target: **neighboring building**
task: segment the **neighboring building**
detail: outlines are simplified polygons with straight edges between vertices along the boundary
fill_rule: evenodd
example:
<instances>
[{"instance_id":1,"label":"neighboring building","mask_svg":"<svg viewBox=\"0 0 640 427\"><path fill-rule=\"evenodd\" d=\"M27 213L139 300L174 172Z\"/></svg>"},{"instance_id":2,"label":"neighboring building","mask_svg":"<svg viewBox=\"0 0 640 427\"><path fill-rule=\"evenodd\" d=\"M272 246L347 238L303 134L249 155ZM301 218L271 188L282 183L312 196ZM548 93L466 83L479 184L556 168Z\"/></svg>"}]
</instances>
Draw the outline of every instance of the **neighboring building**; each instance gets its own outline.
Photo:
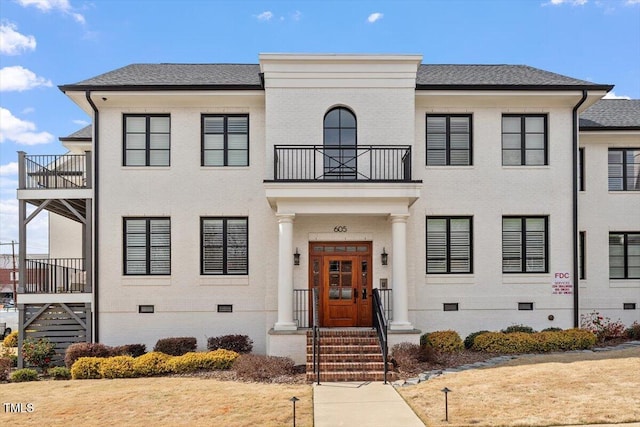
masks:
<instances>
[{"instance_id":1,"label":"neighboring building","mask_svg":"<svg viewBox=\"0 0 640 427\"><path fill-rule=\"evenodd\" d=\"M60 89L93 118L93 139L89 127L63 140L71 155L39 159L21 153L21 231L27 227L26 202L51 211L51 259L79 259L51 264L71 277L55 289L41 287L20 296L24 325L53 307L76 322L74 340L96 340L107 344L144 343L150 348L161 337L193 335L204 348L207 337L238 333L250 335L258 352L290 356L300 363L305 357L305 331L311 323L311 289L319 290L318 321L324 327L371 327L372 289L380 289L390 321L390 342L417 341L421 331L455 329L463 336L479 329L497 330L516 323L539 328L576 326L581 315L594 309L628 324L640 318L640 275L639 269L640 195L638 191L640 124L637 101L598 101L613 88L521 65L424 65L420 55L261 54L259 64L133 64ZM586 191L577 192L579 168Z\"/></svg>"}]
</instances>

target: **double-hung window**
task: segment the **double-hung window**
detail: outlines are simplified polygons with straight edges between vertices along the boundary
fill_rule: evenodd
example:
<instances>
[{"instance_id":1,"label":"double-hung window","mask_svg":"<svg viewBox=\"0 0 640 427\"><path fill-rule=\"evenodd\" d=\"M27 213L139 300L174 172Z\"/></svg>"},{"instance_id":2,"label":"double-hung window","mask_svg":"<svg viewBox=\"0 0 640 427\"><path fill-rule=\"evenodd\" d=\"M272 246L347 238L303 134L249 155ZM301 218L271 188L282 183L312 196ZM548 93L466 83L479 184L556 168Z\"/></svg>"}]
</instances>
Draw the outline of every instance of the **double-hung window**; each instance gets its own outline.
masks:
<instances>
[{"instance_id":1,"label":"double-hung window","mask_svg":"<svg viewBox=\"0 0 640 427\"><path fill-rule=\"evenodd\" d=\"M426 117L426 166L440 166L445 165L464 166L472 164L472 119L471 115L448 115L428 114Z\"/></svg>"},{"instance_id":2,"label":"double-hung window","mask_svg":"<svg viewBox=\"0 0 640 427\"><path fill-rule=\"evenodd\" d=\"M124 115L124 133L123 166L170 166L170 115L136 115Z\"/></svg>"},{"instance_id":3,"label":"double-hung window","mask_svg":"<svg viewBox=\"0 0 640 427\"><path fill-rule=\"evenodd\" d=\"M201 275L248 275L248 219L244 217L207 217L201 219Z\"/></svg>"},{"instance_id":4,"label":"double-hung window","mask_svg":"<svg viewBox=\"0 0 640 427\"><path fill-rule=\"evenodd\" d=\"M502 117L502 165L507 166L534 165L548 165L547 146L547 115L520 115L504 114Z\"/></svg>"},{"instance_id":5,"label":"double-hung window","mask_svg":"<svg viewBox=\"0 0 640 427\"><path fill-rule=\"evenodd\" d=\"M131 217L123 219L124 237L124 275L171 275L171 227L170 218L152 218Z\"/></svg>"},{"instance_id":6,"label":"double-hung window","mask_svg":"<svg viewBox=\"0 0 640 427\"><path fill-rule=\"evenodd\" d=\"M510 217L503 217L502 224L502 257L503 273L544 273L548 272L548 217Z\"/></svg>"},{"instance_id":7,"label":"double-hung window","mask_svg":"<svg viewBox=\"0 0 640 427\"><path fill-rule=\"evenodd\" d=\"M249 162L249 115L202 115L202 143L201 166L248 166Z\"/></svg>"},{"instance_id":8,"label":"double-hung window","mask_svg":"<svg viewBox=\"0 0 640 427\"><path fill-rule=\"evenodd\" d=\"M609 270L611 279L640 279L640 232L609 232Z\"/></svg>"},{"instance_id":9,"label":"double-hung window","mask_svg":"<svg viewBox=\"0 0 640 427\"><path fill-rule=\"evenodd\" d=\"M608 151L608 187L609 191L640 191L640 148L610 148Z\"/></svg>"},{"instance_id":10,"label":"double-hung window","mask_svg":"<svg viewBox=\"0 0 640 427\"><path fill-rule=\"evenodd\" d=\"M426 269L426 273L472 273L473 269L472 264L472 217L426 217L427 264Z\"/></svg>"}]
</instances>

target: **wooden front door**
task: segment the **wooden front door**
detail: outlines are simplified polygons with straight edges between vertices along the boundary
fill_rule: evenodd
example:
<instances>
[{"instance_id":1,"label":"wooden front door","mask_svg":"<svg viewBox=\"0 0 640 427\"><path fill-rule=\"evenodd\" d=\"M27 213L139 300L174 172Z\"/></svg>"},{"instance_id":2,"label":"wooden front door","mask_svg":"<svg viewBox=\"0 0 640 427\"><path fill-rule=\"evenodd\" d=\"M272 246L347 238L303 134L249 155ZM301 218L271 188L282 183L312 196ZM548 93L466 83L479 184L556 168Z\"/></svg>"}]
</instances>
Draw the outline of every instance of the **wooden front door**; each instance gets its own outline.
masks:
<instances>
[{"instance_id":1,"label":"wooden front door","mask_svg":"<svg viewBox=\"0 0 640 427\"><path fill-rule=\"evenodd\" d=\"M341 243L333 242L331 243L312 243L311 248L311 257L310 286L317 286L319 290L319 314L320 326L327 327L364 327L372 325L371 297L372 289L370 266L371 266L371 246L370 242Z\"/></svg>"}]
</instances>

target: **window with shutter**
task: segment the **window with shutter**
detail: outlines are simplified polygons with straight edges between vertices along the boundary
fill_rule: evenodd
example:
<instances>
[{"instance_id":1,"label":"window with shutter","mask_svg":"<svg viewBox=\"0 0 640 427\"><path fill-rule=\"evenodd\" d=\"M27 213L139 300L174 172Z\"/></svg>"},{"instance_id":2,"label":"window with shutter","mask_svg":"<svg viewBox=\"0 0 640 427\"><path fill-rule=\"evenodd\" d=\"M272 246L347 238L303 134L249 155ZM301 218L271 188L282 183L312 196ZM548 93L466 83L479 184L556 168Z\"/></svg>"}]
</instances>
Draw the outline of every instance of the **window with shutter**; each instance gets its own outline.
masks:
<instances>
[{"instance_id":1,"label":"window with shutter","mask_svg":"<svg viewBox=\"0 0 640 427\"><path fill-rule=\"evenodd\" d=\"M547 243L547 227L548 217L503 217L502 234L502 264L504 273L546 273L548 266Z\"/></svg>"},{"instance_id":2,"label":"window with shutter","mask_svg":"<svg viewBox=\"0 0 640 427\"><path fill-rule=\"evenodd\" d=\"M124 123L123 166L170 166L170 115L123 115Z\"/></svg>"},{"instance_id":3,"label":"window with shutter","mask_svg":"<svg viewBox=\"0 0 640 427\"><path fill-rule=\"evenodd\" d=\"M202 115L202 133L201 166L248 166L249 162L249 119L248 115Z\"/></svg>"},{"instance_id":4,"label":"window with shutter","mask_svg":"<svg viewBox=\"0 0 640 427\"><path fill-rule=\"evenodd\" d=\"M634 148L614 149L610 148L608 151L608 187L609 191L640 191L640 148Z\"/></svg>"},{"instance_id":5,"label":"window with shutter","mask_svg":"<svg viewBox=\"0 0 640 427\"><path fill-rule=\"evenodd\" d=\"M640 279L640 232L611 232L609 235L609 270L611 279Z\"/></svg>"},{"instance_id":6,"label":"window with shutter","mask_svg":"<svg viewBox=\"0 0 640 427\"><path fill-rule=\"evenodd\" d=\"M472 140L471 133L471 115L436 115L428 114L426 117L426 162L427 166L440 166L447 165L464 166L472 164L471 153Z\"/></svg>"},{"instance_id":7,"label":"window with shutter","mask_svg":"<svg viewBox=\"0 0 640 427\"><path fill-rule=\"evenodd\" d=\"M169 218L123 218L124 238L124 275L171 275L171 230Z\"/></svg>"},{"instance_id":8,"label":"window with shutter","mask_svg":"<svg viewBox=\"0 0 640 427\"><path fill-rule=\"evenodd\" d=\"M435 273L472 273L472 217L427 217L426 237L427 247L427 265L426 272L430 274Z\"/></svg>"},{"instance_id":9,"label":"window with shutter","mask_svg":"<svg viewBox=\"0 0 640 427\"><path fill-rule=\"evenodd\" d=\"M218 218L201 218L201 275L248 275L248 218L216 217Z\"/></svg>"}]
</instances>

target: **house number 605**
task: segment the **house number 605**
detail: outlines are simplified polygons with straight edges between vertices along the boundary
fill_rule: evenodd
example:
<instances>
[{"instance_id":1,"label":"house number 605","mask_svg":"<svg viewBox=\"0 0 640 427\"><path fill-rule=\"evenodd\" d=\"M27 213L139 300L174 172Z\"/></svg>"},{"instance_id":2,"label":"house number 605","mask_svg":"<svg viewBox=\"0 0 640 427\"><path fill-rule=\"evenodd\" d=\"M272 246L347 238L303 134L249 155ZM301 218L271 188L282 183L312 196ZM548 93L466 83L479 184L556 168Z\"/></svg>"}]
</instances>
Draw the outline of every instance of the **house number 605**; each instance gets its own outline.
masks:
<instances>
[{"instance_id":1,"label":"house number 605","mask_svg":"<svg viewBox=\"0 0 640 427\"><path fill-rule=\"evenodd\" d=\"M348 231L347 226L341 225L334 227L334 232L339 232L343 233Z\"/></svg>"}]
</instances>

